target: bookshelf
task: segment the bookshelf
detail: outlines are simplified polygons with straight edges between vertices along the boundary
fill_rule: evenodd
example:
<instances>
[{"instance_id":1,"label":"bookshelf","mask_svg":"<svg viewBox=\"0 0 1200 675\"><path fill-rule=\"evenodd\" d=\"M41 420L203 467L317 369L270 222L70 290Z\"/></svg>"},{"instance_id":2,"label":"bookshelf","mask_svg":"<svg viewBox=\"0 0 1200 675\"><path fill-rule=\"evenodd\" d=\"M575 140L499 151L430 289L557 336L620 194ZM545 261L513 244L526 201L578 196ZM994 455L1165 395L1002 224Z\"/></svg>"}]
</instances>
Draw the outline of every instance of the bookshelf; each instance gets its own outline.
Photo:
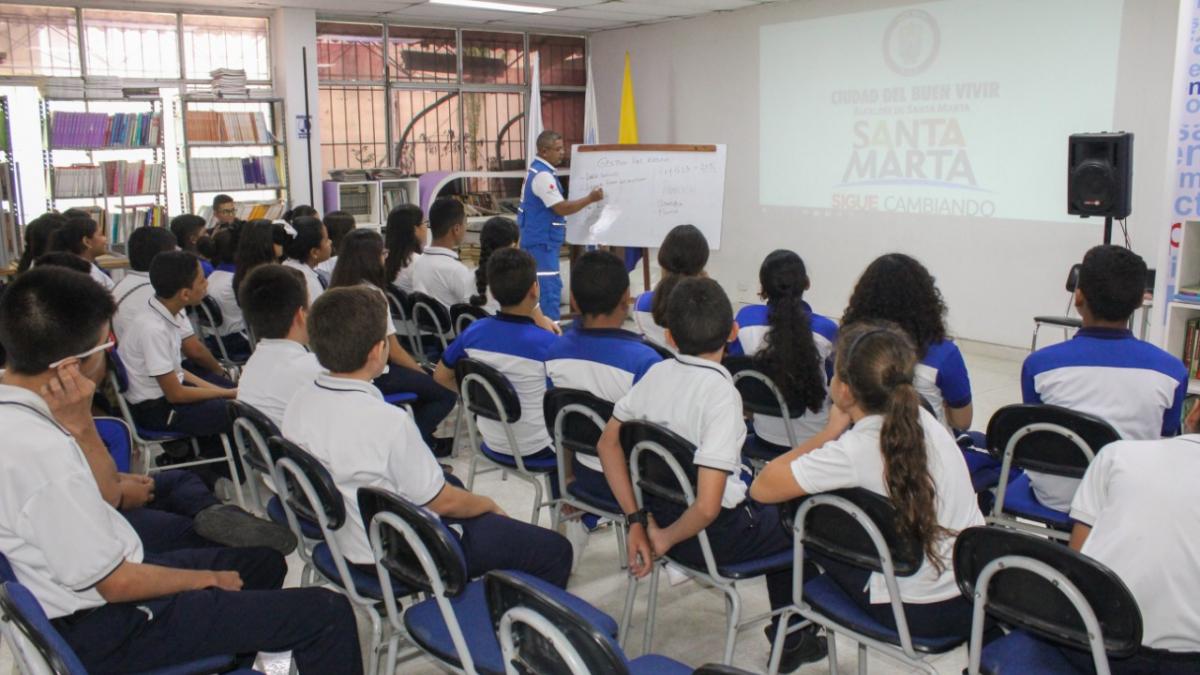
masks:
<instances>
[{"instance_id":1,"label":"bookshelf","mask_svg":"<svg viewBox=\"0 0 1200 675\"><path fill-rule=\"evenodd\" d=\"M1188 394L1200 394L1200 380L1197 376L1197 370L1200 365L1200 351L1196 344L1188 345L1188 337L1196 338L1196 329L1200 324L1200 297L1187 294L1184 289L1200 286L1200 221L1184 221L1180 235L1178 265L1176 276L1177 287L1168 299L1165 349L1188 363L1187 355L1192 357L1190 367Z\"/></svg>"},{"instance_id":2,"label":"bookshelf","mask_svg":"<svg viewBox=\"0 0 1200 675\"><path fill-rule=\"evenodd\" d=\"M211 219L211 200L218 194L224 193L234 197L240 213L284 211L289 201L289 179L285 143L285 118L283 100L279 98L252 98L240 99L216 98L209 95L189 94L180 97L176 104L178 139L177 147L183 205L186 210Z\"/></svg>"},{"instance_id":3,"label":"bookshelf","mask_svg":"<svg viewBox=\"0 0 1200 675\"><path fill-rule=\"evenodd\" d=\"M163 107L158 99L47 98L39 104L43 138L43 161L46 177L48 210L79 208L89 211L108 232L111 245L120 247L135 227L142 225L161 225L166 223L165 152L163 138Z\"/></svg>"},{"instance_id":4,"label":"bookshelf","mask_svg":"<svg viewBox=\"0 0 1200 675\"><path fill-rule=\"evenodd\" d=\"M20 196L19 174L12 150L8 103L7 97L0 97L0 268L5 268L18 260L23 248L22 215Z\"/></svg>"}]
</instances>

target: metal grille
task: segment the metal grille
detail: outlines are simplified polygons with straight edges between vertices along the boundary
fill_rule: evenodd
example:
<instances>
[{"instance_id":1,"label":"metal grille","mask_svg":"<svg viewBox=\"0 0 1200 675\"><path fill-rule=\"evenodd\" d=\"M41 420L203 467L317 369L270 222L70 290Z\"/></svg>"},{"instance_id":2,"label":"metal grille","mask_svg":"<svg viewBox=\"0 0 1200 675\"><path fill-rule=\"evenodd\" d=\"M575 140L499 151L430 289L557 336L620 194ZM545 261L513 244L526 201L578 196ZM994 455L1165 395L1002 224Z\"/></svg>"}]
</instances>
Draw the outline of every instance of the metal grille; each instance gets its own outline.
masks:
<instances>
[{"instance_id":1,"label":"metal grille","mask_svg":"<svg viewBox=\"0 0 1200 675\"><path fill-rule=\"evenodd\" d=\"M524 168L525 145L524 104L525 96L519 93L490 93L470 92L463 94L464 143L466 150L465 170L519 170Z\"/></svg>"},{"instance_id":2,"label":"metal grille","mask_svg":"<svg viewBox=\"0 0 1200 675\"><path fill-rule=\"evenodd\" d=\"M322 165L326 170L349 168L374 168L388 165L387 128L385 117L385 90L383 86L361 87L350 86L320 85L319 90L318 118L320 122Z\"/></svg>"},{"instance_id":3,"label":"metal grille","mask_svg":"<svg viewBox=\"0 0 1200 675\"><path fill-rule=\"evenodd\" d=\"M563 162L569 164L572 145L583 143L583 129L585 92L560 92L542 92L542 112L543 128L555 130L562 135L566 153Z\"/></svg>"},{"instance_id":4,"label":"metal grille","mask_svg":"<svg viewBox=\"0 0 1200 675\"><path fill-rule=\"evenodd\" d=\"M248 81L270 81L271 71L268 44L268 20L264 18L234 17L184 14L182 18L184 49L184 68L187 79L209 80L211 71L220 68L244 69Z\"/></svg>"},{"instance_id":5,"label":"metal grille","mask_svg":"<svg viewBox=\"0 0 1200 675\"><path fill-rule=\"evenodd\" d=\"M382 24L370 24L318 22L316 43L318 80L340 82L359 81L382 83L385 76L382 44L383 28Z\"/></svg>"},{"instance_id":6,"label":"metal grille","mask_svg":"<svg viewBox=\"0 0 1200 675\"><path fill-rule=\"evenodd\" d=\"M455 83L459 82L457 61L456 32L450 29L398 26L388 26L388 55L390 67L390 78L397 81L436 83Z\"/></svg>"},{"instance_id":7,"label":"metal grille","mask_svg":"<svg viewBox=\"0 0 1200 675\"><path fill-rule=\"evenodd\" d=\"M461 135L458 122L459 91L401 89L392 91L393 119L395 123L395 146L392 164L401 168L408 173L416 174L432 171L448 171L459 170L462 166L462 152Z\"/></svg>"},{"instance_id":8,"label":"metal grille","mask_svg":"<svg viewBox=\"0 0 1200 675\"><path fill-rule=\"evenodd\" d=\"M149 79L168 78L176 79L181 76L178 45L177 14L83 9L85 55L88 75Z\"/></svg>"},{"instance_id":9,"label":"metal grille","mask_svg":"<svg viewBox=\"0 0 1200 675\"><path fill-rule=\"evenodd\" d=\"M79 55L79 39L74 8L66 8L19 5L2 5L0 9L0 66L0 75L15 76L52 76L77 77L81 75Z\"/></svg>"},{"instance_id":10,"label":"metal grille","mask_svg":"<svg viewBox=\"0 0 1200 675\"><path fill-rule=\"evenodd\" d=\"M586 39L579 37L536 35L530 34L529 39L530 50L539 54L540 81L542 85L557 86L586 86Z\"/></svg>"},{"instance_id":11,"label":"metal grille","mask_svg":"<svg viewBox=\"0 0 1200 675\"><path fill-rule=\"evenodd\" d=\"M520 85L526 82L524 35L519 33L507 33L463 31L462 36L463 51L462 64L463 81L467 83L486 84L505 84Z\"/></svg>"}]
</instances>

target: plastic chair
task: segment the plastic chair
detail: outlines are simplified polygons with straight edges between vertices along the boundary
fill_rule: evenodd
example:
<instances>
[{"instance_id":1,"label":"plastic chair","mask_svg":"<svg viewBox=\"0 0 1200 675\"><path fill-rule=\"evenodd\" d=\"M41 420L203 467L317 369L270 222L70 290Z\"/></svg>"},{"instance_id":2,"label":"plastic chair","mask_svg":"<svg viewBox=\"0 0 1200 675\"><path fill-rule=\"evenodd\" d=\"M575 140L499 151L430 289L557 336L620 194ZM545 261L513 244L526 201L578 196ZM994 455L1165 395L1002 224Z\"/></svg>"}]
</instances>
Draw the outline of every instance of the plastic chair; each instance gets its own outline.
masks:
<instances>
[{"instance_id":1,"label":"plastic chair","mask_svg":"<svg viewBox=\"0 0 1200 675\"><path fill-rule=\"evenodd\" d=\"M132 432L128 424L120 418L108 417L95 417L94 422L98 433L113 459L118 471L122 473L130 473L133 439Z\"/></svg>"},{"instance_id":2,"label":"plastic chair","mask_svg":"<svg viewBox=\"0 0 1200 675\"><path fill-rule=\"evenodd\" d=\"M1102 447L1121 438L1110 424L1097 417L1058 406L1034 404L1019 404L1002 407L988 422L987 437L994 453L1001 452L1001 467L995 502L988 518L989 523L1064 540L1068 539L1072 523L1068 513L1047 508L1037 501L1027 473L1011 479L1010 469L1017 468L1077 479L1082 478L1089 464ZM1020 522L1016 518L1035 521L1046 527L1039 527Z\"/></svg>"},{"instance_id":3,"label":"plastic chair","mask_svg":"<svg viewBox=\"0 0 1200 675\"><path fill-rule=\"evenodd\" d=\"M411 319L412 300L408 294L393 284L387 284L384 289L389 305L392 319L395 324L398 335L403 335L409 344L412 355L423 365L429 365L430 363L421 344L418 330Z\"/></svg>"},{"instance_id":4,"label":"plastic chair","mask_svg":"<svg viewBox=\"0 0 1200 675\"><path fill-rule=\"evenodd\" d=\"M1091 654L1097 674L1109 674L1109 657L1118 658L1132 655L1141 647L1143 623L1138 606L1129 589L1113 571L1087 556L1040 537L1001 528L977 527L960 532L954 548L954 568L959 589L974 603L968 672L975 675L982 671L999 675L1040 672L1078 673L1055 645L1063 645ZM1017 629L983 647L985 614Z\"/></svg>"},{"instance_id":5,"label":"plastic chair","mask_svg":"<svg viewBox=\"0 0 1200 675\"><path fill-rule=\"evenodd\" d=\"M356 568L345 558L333 533L345 524L347 514L343 498L326 467L317 459L295 444L277 435L267 440L271 452L279 456L275 467L280 480L277 486L289 525L294 533L301 531L299 518L303 518L318 524L323 540L314 547L312 554L313 565L320 574L368 616L371 624L367 673L377 673L385 638L390 640L390 633L380 614L379 605L388 601L378 580L373 576ZM412 593L407 588L390 589L398 598Z\"/></svg>"},{"instance_id":6,"label":"plastic chair","mask_svg":"<svg viewBox=\"0 0 1200 675\"><path fill-rule=\"evenodd\" d=\"M541 675L575 675L581 673L603 673L607 675L691 675L692 667L664 656L649 654L630 660L612 638L597 628L584 617L528 581L526 577L512 572L494 571L488 573L484 581L488 608L502 652L507 675L534 673Z\"/></svg>"},{"instance_id":7,"label":"plastic chair","mask_svg":"<svg viewBox=\"0 0 1200 675\"><path fill-rule=\"evenodd\" d=\"M645 493L685 510L695 502L697 469L693 461L696 447L665 427L646 421L630 421L622 424L620 432L621 445L630 460L631 476L638 508L646 508ZM670 562L690 576L718 590L725 596L727 617L723 664L731 663L739 631L752 624L768 619L781 611L768 613L741 620L742 601L735 582L759 577L772 572L791 569L793 552L789 550L764 558L724 565L716 563L706 531L702 530L697 535L704 562L699 566L681 560L668 553L660 558L660 562ZM651 574L643 652L651 651L661 565L656 565ZM630 576L622 622L622 645L630 623L638 582L637 578Z\"/></svg>"},{"instance_id":8,"label":"plastic chair","mask_svg":"<svg viewBox=\"0 0 1200 675\"><path fill-rule=\"evenodd\" d=\"M1073 329L1077 330L1082 327L1082 318L1069 316L1074 302L1074 295L1077 285L1081 266L1078 262L1071 267L1065 284L1065 288L1069 295L1064 315L1060 316L1047 315L1034 317L1035 326L1031 343L1031 352L1037 350L1038 333L1042 325L1050 325L1062 327L1064 340L1068 339L1069 330Z\"/></svg>"},{"instance_id":9,"label":"plastic chair","mask_svg":"<svg viewBox=\"0 0 1200 675\"><path fill-rule=\"evenodd\" d=\"M836 634L841 633L858 643L859 673L866 673L868 647L927 673L937 673L924 659L929 655L946 653L964 642L964 638L956 636L934 637L914 637L909 630L897 578L916 574L924 561L923 549L896 533L894 508L886 498L861 487L808 496L788 506L798 508L792 518L795 546L793 604L784 611L774 644L768 672L777 674L782 651L787 616L796 613L825 628L828 634L828 656L831 672L837 674ZM815 551L849 565L884 575L896 628L892 629L877 621L825 575L806 581L804 577L805 553Z\"/></svg>"},{"instance_id":10,"label":"plastic chair","mask_svg":"<svg viewBox=\"0 0 1200 675\"><path fill-rule=\"evenodd\" d=\"M224 367L231 372L236 372L239 366L245 363L244 359L239 362L231 357L219 329L224 323L223 315L217 302L210 296L205 296L199 305L188 309L189 315L198 331L206 341L211 340L217 345L220 356L219 360ZM247 340L252 346L254 342Z\"/></svg>"},{"instance_id":11,"label":"plastic chair","mask_svg":"<svg viewBox=\"0 0 1200 675\"><path fill-rule=\"evenodd\" d=\"M755 414L782 418L787 433L789 449L799 445L793 422L792 410L800 410L803 415L803 407L790 405L783 393L769 376L756 368L752 357L746 356L727 357L722 363L732 375L734 384L742 398L744 408ZM749 435L743 449L743 456L755 464L764 464L778 457L781 453L774 444L765 442L756 435Z\"/></svg>"},{"instance_id":12,"label":"plastic chair","mask_svg":"<svg viewBox=\"0 0 1200 675\"><path fill-rule=\"evenodd\" d=\"M458 303L450 307L449 313L451 322L455 335L461 335L469 325L476 320L489 317L490 315L484 308L465 303Z\"/></svg>"},{"instance_id":13,"label":"plastic chair","mask_svg":"<svg viewBox=\"0 0 1200 675\"><path fill-rule=\"evenodd\" d=\"M416 328L417 338L422 346L421 352L431 356L429 349L424 348L424 341L426 336L430 336L436 339L437 345L435 349L437 357L430 359L435 362L448 346L449 342L454 339L453 326L450 315L446 307L433 297L419 292L410 293L411 307L411 318Z\"/></svg>"},{"instance_id":14,"label":"plastic chair","mask_svg":"<svg viewBox=\"0 0 1200 675\"><path fill-rule=\"evenodd\" d=\"M124 395L128 388L128 378L126 369L119 355L118 350L114 348L108 355L108 378L115 393L121 417L127 425L132 435L132 439L141 454L143 465L143 473L150 474L160 470L179 469L209 464L226 463L229 471L237 503L240 507L245 508L245 502L240 484L238 480L238 468L229 439L224 433L219 435L224 451L223 457L207 458L199 458L200 451L198 441L195 437L173 432L151 430L140 427L136 424ZM155 467L152 461L153 449L156 445L159 449L164 442L184 440L190 442L194 455L199 459L172 464L166 467Z\"/></svg>"},{"instance_id":15,"label":"plastic chair","mask_svg":"<svg viewBox=\"0 0 1200 675\"><path fill-rule=\"evenodd\" d=\"M39 602L27 588L13 580L0 585L0 627L22 672L28 674L87 675L87 671L73 650L47 617ZM234 656L215 656L142 672L141 675L202 675L228 672L235 662ZM238 670L241 674L253 673L258 671Z\"/></svg>"},{"instance_id":16,"label":"plastic chair","mask_svg":"<svg viewBox=\"0 0 1200 675\"><path fill-rule=\"evenodd\" d=\"M401 617L397 606L385 598L389 619L396 631L402 628L418 649L444 664L467 673L485 673L497 675L505 672L501 651L492 626L482 581L469 579L465 560L457 539L437 516L388 491L372 488L361 488L358 493L359 508L370 535L380 586L386 590L396 581L431 597L408 608ZM612 618L580 599L546 582L527 575L519 575L532 585L578 611L601 632L611 637L616 633L616 625ZM396 641L394 637L390 644L387 664L393 665Z\"/></svg>"},{"instance_id":17,"label":"plastic chair","mask_svg":"<svg viewBox=\"0 0 1200 675\"><path fill-rule=\"evenodd\" d=\"M499 470L508 472L533 486L535 494L530 523L537 525L540 510L544 505L551 508L552 528L557 526L557 512L554 499L543 501L542 477L547 481L546 490L550 490L550 481L557 467L556 459L527 459L518 454L511 455L492 450L480 437L476 416L502 423L509 448L519 448L511 425L522 417L521 403L511 383L505 375L495 368L475 359L465 358L458 361L455 370L462 406L466 411L467 426L471 445L474 449L469 466L466 487L470 491L476 474ZM477 471L477 464L481 459L493 465L493 468Z\"/></svg>"}]
</instances>

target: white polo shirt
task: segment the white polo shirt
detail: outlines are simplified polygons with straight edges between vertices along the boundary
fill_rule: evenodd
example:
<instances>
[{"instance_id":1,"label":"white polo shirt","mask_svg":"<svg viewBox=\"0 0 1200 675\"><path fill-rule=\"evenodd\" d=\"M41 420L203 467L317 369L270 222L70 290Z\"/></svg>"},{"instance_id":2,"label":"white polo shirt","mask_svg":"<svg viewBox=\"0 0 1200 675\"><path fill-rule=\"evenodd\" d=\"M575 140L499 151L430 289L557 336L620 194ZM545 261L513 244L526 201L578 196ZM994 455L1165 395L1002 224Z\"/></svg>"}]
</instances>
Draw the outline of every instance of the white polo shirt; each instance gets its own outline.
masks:
<instances>
[{"instance_id":1,"label":"white polo shirt","mask_svg":"<svg viewBox=\"0 0 1200 675\"><path fill-rule=\"evenodd\" d=\"M118 308L112 320L113 331L119 343L123 340L129 329L148 308L148 301L155 295L147 272L128 270L111 291ZM181 341L193 335L194 329L190 321L183 315L178 322Z\"/></svg>"},{"instance_id":2,"label":"white polo shirt","mask_svg":"<svg viewBox=\"0 0 1200 675\"><path fill-rule=\"evenodd\" d=\"M393 282L396 286L406 293L414 293L413 267L416 262L423 254L414 252L407 264L398 271Z\"/></svg>"},{"instance_id":3,"label":"white polo shirt","mask_svg":"<svg viewBox=\"0 0 1200 675\"><path fill-rule=\"evenodd\" d=\"M538 171L534 176L530 187L532 191L543 203L547 209L549 209L565 200L558 188L557 182L553 170L549 171Z\"/></svg>"},{"instance_id":4,"label":"white polo shirt","mask_svg":"<svg viewBox=\"0 0 1200 675\"><path fill-rule=\"evenodd\" d=\"M652 310L654 291L645 291L636 298L632 314L637 331L648 340L674 352L667 341L664 327L658 325L654 320Z\"/></svg>"},{"instance_id":5,"label":"white polo shirt","mask_svg":"<svg viewBox=\"0 0 1200 675\"><path fill-rule=\"evenodd\" d=\"M331 277L336 267L338 256L333 254L329 259L317 265L315 269L318 273L323 274L328 278Z\"/></svg>"},{"instance_id":6,"label":"white polo shirt","mask_svg":"<svg viewBox=\"0 0 1200 675\"><path fill-rule=\"evenodd\" d=\"M234 271L231 266L221 265L208 276L208 295L216 302L222 313L222 323L218 330L219 335L223 337L231 334L243 332L246 325L241 308L237 302L233 285Z\"/></svg>"},{"instance_id":7,"label":"white polo shirt","mask_svg":"<svg viewBox=\"0 0 1200 675\"><path fill-rule=\"evenodd\" d=\"M1075 495L1070 512L1072 518L1093 527L1081 551L1112 569L1131 590L1143 617L1142 645L1152 648L1180 652L1200 652L1200 609L1195 600L1200 597L1200 501L1196 500L1195 479L1200 473L1200 434L1150 441L1120 441L1105 446L1088 468Z\"/></svg>"},{"instance_id":8,"label":"white polo shirt","mask_svg":"<svg viewBox=\"0 0 1200 675\"><path fill-rule=\"evenodd\" d=\"M482 418L478 419L478 428L489 448L499 453L527 455L535 454L553 445L545 423L543 405L547 383L545 360L549 348L557 338L554 334L537 326L531 318L506 314L499 314L493 317L477 320L452 342L441 358L444 364L453 369L460 359L466 357L478 360L497 369L507 377L521 402L521 417L511 425L518 448L512 450L502 423Z\"/></svg>"},{"instance_id":9,"label":"white polo shirt","mask_svg":"<svg viewBox=\"0 0 1200 675\"><path fill-rule=\"evenodd\" d=\"M111 277L93 261L91 264L90 276L100 284L107 290L111 292L114 288L115 284Z\"/></svg>"},{"instance_id":10,"label":"white polo shirt","mask_svg":"<svg viewBox=\"0 0 1200 675\"><path fill-rule=\"evenodd\" d=\"M861 419L840 437L794 460L790 468L798 484L809 495L845 488L860 487L885 496L889 495L884 480L884 465L880 444L880 434L884 419L882 415L871 415ZM939 525L954 533L969 527L985 525L985 521L978 507L968 470L960 449L947 429L932 415L922 408L920 412L925 438L927 465L936 493L936 520ZM914 576L896 578L903 603L923 604L947 600L961 595L954 577L952 558L955 536L947 536L937 544L945 565L940 575L927 558ZM873 573L868 582L871 604L878 604L891 601L883 574Z\"/></svg>"},{"instance_id":11,"label":"white polo shirt","mask_svg":"<svg viewBox=\"0 0 1200 675\"><path fill-rule=\"evenodd\" d=\"M622 422L644 420L664 426L696 446L694 461L696 465L728 473L721 504L723 508L734 508L745 500L748 486L740 477L743 469L741 454L747 430L742 415L742 400L727 370L720 364L696 357L681 354L674 359L662 361L649 369L641 379L614 407L613 418Z\"/></svg>"},{"instance_id":12,"label":"white polo shirt","mask_svg":"<svg viewBox=\"0 0 1200 675\"><path fill-rule=\"evenodd\" d=\"M474 273L461 262L457 252L443 247L431 246L425 248L424 253L411 263L413 284L414 291L426 294L438 300L447 308L455 304L469 302L470 297L476 292Z\"/></svg>"},{"instance_id":13,"label":"white polo shirt","mask_svg":"<svg viewBox=\"0 0 1200 675\"><path fill-rule=\"evenodd\" d=\"M320 278L316 271L308 265L294 259L289 258L283 262L283 265L289 267L299 270L304 275L308 296L310 307L325 289L325 285Z\"/></svg>"},{"instance_id":14,"label":"white polo shirt","mask_svg":"<svg viewBox=\"0 0 1200 675\"><path fill-rule=\"evenodd\" d=\"M148 300L148 309L142 318L131 326L119 346L121 358L125 365L128 378L128 388L124 395L130 405L161 398L165 395L155 378L172 372L183 383L181 345L178 323L178 315L172 315L156 296Z\"/></svg>"},{"instance_id":15,"label":"white polo shirt","mask_svg":"<svg viewBox=\"0 0 1200 675\"><path fill-rule=\"evenodd\" d=\"M281 427L288 404L297 391L312 384L323 371L315 355L300 343L286 339L261 339L243 369L238 384L237 400L247 403L263 413L274 422L277 427Z\"/></svg>"},{"instance_id":16,"label":"white polo shirt","mask_svg":"<svg viewBox=\"0 0 1200 675\"><path fill-rule=\"evenodd\" d=\"M306 449L326 467L343 498L347 514L345 524L333 534L345 557L355 564L373 564L374 559L358 506L357 493L360 488L371 487L389 490L418 505L426 505L440 493L445 484L444 472L423 441L413 420L403 408L386 404L378 388L369 382L339 378L321 373L314 383L302 388L289 403L281 428L284 437Z\"/></svg>"},{"instance_id":17,"label":"white polo shirt","mask_svg":"<svg viewBox=\"0 0 1200 675\"><path fill-rule=\"evenodd\" d=\"M51 619L107 604L95 587L125 561L141 563L144 549L138 536L125 518L103 500L85 457L72 436L55 421L45 401L30 390L0 384L0 426L8 436L0 471L0 550L8 559L19 581L30 589Z\"/></svg>"}]
</instances>

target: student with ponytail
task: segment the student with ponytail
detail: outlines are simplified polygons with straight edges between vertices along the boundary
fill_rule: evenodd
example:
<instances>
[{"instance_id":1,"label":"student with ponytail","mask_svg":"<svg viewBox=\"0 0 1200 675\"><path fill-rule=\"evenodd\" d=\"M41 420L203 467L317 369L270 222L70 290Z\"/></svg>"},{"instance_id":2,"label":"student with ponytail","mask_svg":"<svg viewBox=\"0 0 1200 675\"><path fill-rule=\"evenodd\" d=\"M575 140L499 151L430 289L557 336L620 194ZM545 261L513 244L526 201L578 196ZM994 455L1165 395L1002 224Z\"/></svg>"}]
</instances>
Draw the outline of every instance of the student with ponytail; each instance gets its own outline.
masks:
<instances>
[{"instance_id":1,"label":"student with ponytail","mask_svg":"<svg viewBox=\"0 0 1200 675\"><path fill-rule=\"evenodd\" d=\"M709 257L709 245L703 233L695 226L686 224L674 227L664 238L657 257L661 270L660 280L653 290L642 293L636 300L633 313L638 332L657 345L667 347L665 328L668 298L671 290L682 278L702 276Z\"/></svg>"},{"instance_id":2,"label":"student with ponytail","mask_svg":"<svg viewBox=\"0 0 1200 675\"><path fill-rule=\"evenodd\" d=\"M837 345L837 358L830 392L835 408L824 431L767 465L751 486L750 496L761 503L779 503L806 495L859 486L888 498L897 511L896 525L900 536L920 546L925 559L915 575L896 579L910 629L915 636L968 636L971 623L971 604L962 597L955 581L951 560L956 534L969 527L984 525L966 466L954 438L935 417L922 408L914 380L916 351L909 336L898 326L884 322L858 322L843 329ZM816 554L810 555L844 592L883 625L896 627L884 577Z\"/></svg>"},{"instance_id":3,"label":"student with ponytail","mask_svg":"<svg viewBox=\"0 0 1200 675\"><path fill-rule=\"evenodd\" d=\"M387 279L405 293L413 293L413 263L421 257L429 231L428 225L420 208L412 204L401 204L392 209L387 218L386 227L386 246L388 253L385 269Z\"/></svg>"},{"instance_id":4,"label":"student with ponytail","mask_svg":"<svg viewBox=\"0 0 1200 675\"><path fill-rule=\"evenodd\" d=\"M516 222L503 216L496 216L485 222L480 234L480 254L478 266L474 272L477 294L471 297L470 304L477 307L482 307L492 315L499 311L499 304L488 294L487 262L495 251L516 246L519 244L520 232Z\"/></svg>"},{"instance_id":5,"label":"student with ponytail","mask_svg":"<svg viewBox=\"0 0 1200 675\"><path fill-rule=\"evenodd\" d=\"M107 290L111 292L115 284L109 275L96 264L96 258L108 252L108 238L105 231L91 217L82 215L69 218L61 227L55 230L49 239L49 251L61 251L76 254L91 264L90 276Z\"/></svg>"},{"instance_id":6,"label":"student with ponytail","mask_svg":"<svg viewBox=\"0 0 1200 675\"><path fill-rule=\"evenodd\" d=\"M296 218L284 227L289 239L283 247L286 258L283 264L299 270L305 277L310 305L323 292L328 283L317 274L316 267L331 257L332 245L325 226L318 218L306 215Z\"/></svg>"},{"instance_id":7,"label":"student with ponytail","mask_svg":"<svg viewBox=\"0 0 1200 675\"><path fill-rule=\"evenodd\" d=\"M54 233L65 224L66 218L61 214L54 212L46 212L26 225L24 229L24 248L17 267L17 274L22 273L33 267L34 262L41 256L50 251L50 241Z\"/></svg>"},{"instance_id":8,"label":"student with ponytail","mask_svg":"<svg viewBox=\"0 0 1200 675\"><path fill-rule=\"evenodd\" d=\"M768 254L760 268L760 295L767 304L745 306L735 317L739 327L738 339L729 348L730 356L742 355L753 356L756 369L769 375L785 397L793 414L792 424L800 442L806 441L824 428L828 420L827 365L831 369L831 358L838 328L834 321L814 313L803 297L810 284L804 263L797 253L781 249ZM761 442L779 447L779 453L791 448L783 418L755 414L754 432Z\"/></svg>"}]
</instances>

